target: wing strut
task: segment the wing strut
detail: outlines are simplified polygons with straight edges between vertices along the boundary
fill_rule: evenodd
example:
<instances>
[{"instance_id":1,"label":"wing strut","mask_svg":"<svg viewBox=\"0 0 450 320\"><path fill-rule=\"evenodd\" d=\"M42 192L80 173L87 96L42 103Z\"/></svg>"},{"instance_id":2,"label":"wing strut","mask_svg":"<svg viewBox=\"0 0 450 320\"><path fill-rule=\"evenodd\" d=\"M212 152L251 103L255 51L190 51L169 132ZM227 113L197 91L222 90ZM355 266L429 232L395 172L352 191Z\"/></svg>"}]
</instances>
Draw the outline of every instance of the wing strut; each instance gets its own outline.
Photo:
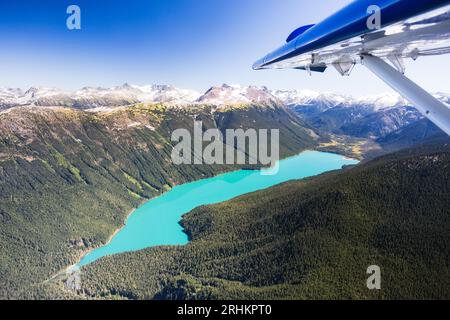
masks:
<instances>
[{"instance_id":1,"label":"wing strut","mask_svg":"<svg viewBox=\"0 0 450 320\"><path fill-rule=\"evenodd\" d=\"M420 87L396 69L380 58L369 55L362 55L362 63L371 71L411 103L425 116L450 136L450 108L445 105L426 91Z\"/></svg>"}]
</instances>

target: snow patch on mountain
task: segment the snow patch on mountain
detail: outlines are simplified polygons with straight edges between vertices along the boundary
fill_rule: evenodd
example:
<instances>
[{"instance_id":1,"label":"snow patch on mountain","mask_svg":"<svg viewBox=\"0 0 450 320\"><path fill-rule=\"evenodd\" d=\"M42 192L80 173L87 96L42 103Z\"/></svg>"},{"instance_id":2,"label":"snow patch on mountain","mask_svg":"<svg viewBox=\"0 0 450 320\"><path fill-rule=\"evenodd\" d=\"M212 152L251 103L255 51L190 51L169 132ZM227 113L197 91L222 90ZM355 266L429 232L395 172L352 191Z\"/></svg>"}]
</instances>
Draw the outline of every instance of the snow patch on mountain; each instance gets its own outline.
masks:
<instances>
[{"instance_id":1,"label":"snow patch on mountain","mask_svg":"<svg viewBox=\"0 0 450 320\"><path fill-rule=\"evenodd\" d=\"M146 103L158 103L177 104L181 105L188 104L192 104L201 94L192 90L176 88L176 87L168 85L151 85L143 86L131 85L125 84L124 86L112 88L114 92L123 94L126 96L132 96L141 102Z\"/></svg>"},{"instance_id":2,"label":"snow patch on mountain","mask_svg":"<svg viewBox=\"0 0 450 320\"><path fill-rule=\"evenodd\" d=\"M411 105L402 97L395 93L386 93L375 95L370 95L355 97L350 95L346 95L330 92L319 93L311 90L275 90L271 93L278 98L287 106L304 106L319 105L323 106L324 111L327 109L339 106L347 107L351 108L356 106L358 107L371 109L376 112L386 109L392 109ZM436 93L434 96L440 100L448 104L450 103L450 94Z\"/></svg>"},{"instance_id":3,"label":"snow patch on mountain","mask_svg":"<svg viewBox=\"0 0 450 320\"><path fill-rule=\"evenodd\" d=\"M33 87L24 92L20 89L0 88L0 108L4 108L29 105L36 106L52 106L73 107L83 109L123 106L139 103L161 103L173 105L182 105L194 103L198 98L200 94L192 90L180 89L172 86L164 85L137 86L135 85L123 84L125 85L110 88L92 87L86 87L76 91L67 91L55 88L43 87Z\"/></svg>"},{"instance_id":4,"label":"snow patch on mountain","mask_svg":"<svg viewBox=\"0 0 450 320\"><path fill-rule=\"evenodd\" d=\"M222 86L210 88L207 92L198 99L197 98L197 103L202 104L207 104L219 106L245 104L258 104L263 105L282 104L282 101L273 95L269 89L265 87L247 86L231 85L223 84Z\"/></svg>"},{"instance_id":5,"label":"snow patch on mountain","mask_svg":"<svg viewBox=\"0 0 450 320\"><path fill-rule=\"evenodd\" d=\"M344 102L348 101L348 97L346 96L330 92L325 92L321 93L305 89L300 90L273 90L272 94L280 99L287 105L309 105L314 103L318 101L326 101L331 103L329 104L337 105Z\"/></svg>"}]
</instances>

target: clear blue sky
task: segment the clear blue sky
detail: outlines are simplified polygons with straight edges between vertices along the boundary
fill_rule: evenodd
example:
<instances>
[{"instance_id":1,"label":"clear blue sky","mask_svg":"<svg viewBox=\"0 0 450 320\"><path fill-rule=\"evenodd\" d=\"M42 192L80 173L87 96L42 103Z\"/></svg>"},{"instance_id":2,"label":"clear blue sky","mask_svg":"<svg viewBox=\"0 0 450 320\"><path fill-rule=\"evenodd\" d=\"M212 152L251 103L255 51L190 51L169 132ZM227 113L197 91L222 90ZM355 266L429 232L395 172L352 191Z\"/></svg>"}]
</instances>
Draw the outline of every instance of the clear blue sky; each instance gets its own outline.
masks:
<instances>
[{"instance_id":1,"label":"clear blue sky","mask_svg":"<svg viewBox=\"0 0 450 320\"><path fill-rule=\"evenodd\" d=\"M359 66L350 78L342 78L333 70L328 70L326 74L309 77L306 73L290 70L252 71L251 66L254 61L282 44L291 31L302 25L318 22L351 1L349 0L128 0L28 0L0 1L0 86L12 87L51 86L72 89L88 86L112 86L127 82L135 84L167 84L204 91L210 86L224 83L266 85L273 88L302 88L358 94L385 92L391 90ZM408 74L429 90L450 92L443 70L450 71L450 56L422 58L417 63L408 63ZM82 31L69 31L66 27L66 8L72 4L80 5L82 15Z\"/></svg>"}]
</instances>

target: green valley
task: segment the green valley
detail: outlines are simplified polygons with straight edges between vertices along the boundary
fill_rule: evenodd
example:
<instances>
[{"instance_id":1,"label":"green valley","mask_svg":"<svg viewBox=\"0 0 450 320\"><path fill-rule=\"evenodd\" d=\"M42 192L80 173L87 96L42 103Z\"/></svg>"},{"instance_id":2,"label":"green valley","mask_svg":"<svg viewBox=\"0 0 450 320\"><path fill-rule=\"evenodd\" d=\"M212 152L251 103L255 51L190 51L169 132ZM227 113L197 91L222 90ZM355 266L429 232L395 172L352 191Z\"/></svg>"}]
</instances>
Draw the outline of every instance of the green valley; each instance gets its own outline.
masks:
<instances>
[{"instance_id":1,"label":"green valley","mask_svg":"<svg viewBox=\"0 0 450 320\"><path fill-rule=\"evenodd\" d=\"M93 111L51 107L21 107L9 109L0 113L0 284L0 298L43 297L39 290L41 284L59 271L76 262L85 251L104 244L115 230L120 227L128 214L143 202L177 185L238 168L230 166L173 166L170 157L173 146L170 140L170 133L177 128L192 128L193 119L201 120L205 128L225 128L222 124L225 118L227 126L245 128L249 123L239 122L241 118L253 118L252 126L280 128L280 150L283 157L292 155L317 144L317 136L300 120L283 108L275 107L266 108L256 105L238 109L214 110L209 106L196 106L183 108L139 104L134 106Z\"/></svg>"},{"instance_id":2,"label":"green valley","mask_svg":"<svg viewBox=\"0 0 450 320\"><path fill-rule=\"evenodd\" d=\"M450 201L450 141L446 139L427 145L423 145L370 161L366 164L304 180L286 183L267 190L243 196L225 203L199 208L184 217L182 222L192 242L185 247L161 247L109 257L83 268L80 274L82 286L77 292L79 298L162 299L450 299L449 215ZM369 291L366 286L366 269L371 265L379 265L383 272L382 291ZM64 292L63 284L59 283L55 286Z\"/></svg>"}]
</instances>

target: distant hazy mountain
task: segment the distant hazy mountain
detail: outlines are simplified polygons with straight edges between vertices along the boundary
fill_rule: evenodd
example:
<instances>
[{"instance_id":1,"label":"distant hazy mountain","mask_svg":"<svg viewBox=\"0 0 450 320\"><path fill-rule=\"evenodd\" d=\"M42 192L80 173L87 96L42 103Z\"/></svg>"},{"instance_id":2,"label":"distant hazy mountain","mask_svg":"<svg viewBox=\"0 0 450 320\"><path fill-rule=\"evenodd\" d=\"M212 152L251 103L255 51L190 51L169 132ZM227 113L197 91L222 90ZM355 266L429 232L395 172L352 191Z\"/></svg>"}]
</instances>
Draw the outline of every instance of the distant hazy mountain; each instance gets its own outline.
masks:
<instances>
[{"instance_id":1,"label":"distant hazy mountain","mask_svg":"<svg viewBox=\"0 0 450 320\"><path fill-rule=\"evenodd\" d=\"M405 106L401 106L393 108L387 108L367 115L359 119L352 121L341 126L341 130L348 135L362 137L374 138L383 137L406 127L423 119L422 115L413 107Z\"/></svg>"},{"instance_id":2,"label":"distant hazy mountain","mask_svg":"<svg viewBox=\"0 0 450 320\"><path fill-rule=\"evenodd\" d=\"M33 87L25 91L20 89L0 88L0 109L4 109L19 106L52 106L71 107L81 109L90 109L104 107L126 106L141 103L163 103L169 105L185 105L204 104L222 106L256 104L263 105L283 105L282 101L273 95L270 90L265 87L226 85L211 88L203 95L192 90L182 89L166 85L158 85L140 86L125 84L124 85L110 88L102 88L86 87L77 91L66 91L55 88Z\"/></svg>"},{"instance_id":3,"label":"distant hazy mountain","mask_svg":"<svg viewBox=\"0 0 450 320\"><path fill-rule=\"evenodd\" d=\"M368 96L356 97L330 92L319 93L311 90L275 90L271 93L281 100L286 106L298 108L303 114L308 112L300 109L307 109L315 110L320 113L339 106L346 106L351 107L357 105L366 109L370 109L375 111L381 109L399 106L405 104L404 99L395 94L387 94Z\"/></svg>"},{"instance_id":4,"label":"distant hazy mountain","mask_svg":"<svg viewBox=\"0 0 450 320\"><path fill-rule=\"evenodd\" d=\"M386 153L401 149L407 148L411 146L425 142L432 141L438 139L443 139L448 138L446 134L430 121L426 119L422 119L398 130L378 139L377 138L377 142L382 148Z\"/></svg>"},{"instance_id":5,"label":"distant hazy mountain","mask_svg":"<svg viewBox=\"0 0 450 320\"><path fill-rule=\"evenodd\" d=\"M125 85L109 88L102 88L86 87L77 91L66 91L54 88L34 87L24 92L20 89L0 88L0 109L4 109L9 107L30 105L41 106L57 106L72 107L82 109L88 109L102 107L124 106L139 103L156 103L185 104L192 103L201 95L195 91L176 88L171 86L163 85L137 86L135 85L123 84Z\"/></svg>"},{"instance_id":6,"label":"distant hazy mountain","mask_svg":"<svg viewBox=\"0 0 450 320\"><path fill-rule=\"evenodd\" d=\"M332 93L320 93L304 90L281 91L279 90L271 92L276 96L286 105L310 124L317 129L328 131L338 134L344 134L357 137L378 139L402 129L423 119L423 116L414 108L409 105L407 101L395 94L387 94L371 96L354 97ZM442 101L448 104L450 103L450 95L442 93L438 93L434 95Z\"/></svg>"},{"instance_id":7,"label":"distant hazy mountain","mask_svg":"<svg viewBox=\"0 0 450 320\"><path fill-rule=\"evenodd\" d=\"M308 90L275 90L271 93L279 98L286 106L291 108L301 114L310 116L318 114L337 106L342 105L346 105L350 99L350 97L329 92L321 93Z\"/></svg>"},{"instance_id":8,"label":"distant hazy mountain","mask_svg":"<svg viewBox=\"0 0 450 320\"><path fill-rule=\"evenodd\" d=\"M283 101L274 96L268 88L264 87L249 86L245 87L243 86L223 84L221 87L212 87L196 101L199 103L204 104L219 105L217 106L225 105L248 104L263 104L267 105L274 104L282 105Z\"/></svg>"}]
</instances>

